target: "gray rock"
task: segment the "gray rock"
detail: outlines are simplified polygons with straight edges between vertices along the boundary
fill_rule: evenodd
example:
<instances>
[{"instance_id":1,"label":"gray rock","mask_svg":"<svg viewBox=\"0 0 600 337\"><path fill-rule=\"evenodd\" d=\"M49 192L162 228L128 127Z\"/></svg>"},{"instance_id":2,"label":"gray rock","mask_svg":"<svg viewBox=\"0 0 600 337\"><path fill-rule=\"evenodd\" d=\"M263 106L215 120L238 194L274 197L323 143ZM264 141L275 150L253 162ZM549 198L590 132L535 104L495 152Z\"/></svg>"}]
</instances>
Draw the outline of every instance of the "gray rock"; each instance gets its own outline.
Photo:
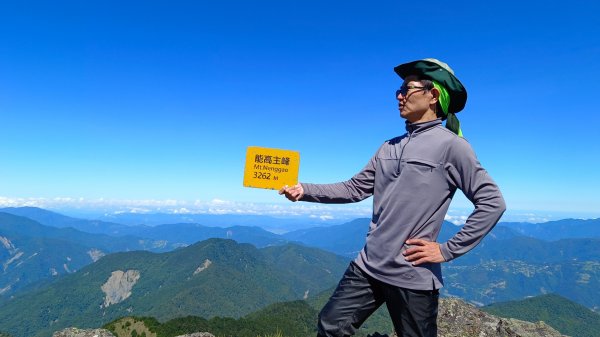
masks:
<instances>
[{"instance_id":1,"label":"gray rock","mask_svg":"<svg viewBox=\"0 0 600 337\"><path fill-rule=\"evenodd\" d=\"M456 298L447 298L440 301L438 317L438 337L566 337L554 329L543 322L534 323L522 321L515 319L507 319L494 316L484 312Z\"/></svg>"},{"instance_id":2,"label":"gray rock","mask_svg":"<svg viewBox=\"0 0 600 337\"><path fill-rule=\"evenodd\" d=\"M52 337L115 337L110 331L103 329L87 329L89 330L74 328L69 328L59 331L53 333Z\"/></svg>"},{"instance_id":3,"label":"gray rock","mask_svg":"<svg viewBox=\"0 0 600 337\"><path fill-rule=\"evenodd\" d=\"M195 333L189 334L177 336L175 337L215 337L215 336L207 332L197 332Z\"/></svg>"},{"instance_id":4,"label":"gray rock","mask_svg":"<svg viewBox=\"0 0 600 337\"><path fill-rule=\"evenodd\" d=\"M128 270L124 272L120 270L113 271L106 283L101 286L101 290L106 294L103 306L105 308L111 305L119 303L131 296L132 292L132 289L140 278L140 272L137 270Z\"/></svg>"},{"instance_id":5,"label":"gray rock","mask_svg":"<svg viewBox=\"0 0 600 337\"><path fill-rule=\"evenodd\" d=\"M438 337L569 337L561 334L557 331L543 322L532 323L515 319L507 319L494 316L484 312L469 304L457 298L445 298L440 300L438 315ZM375 333L369 337L396 337L395 332L391 336Z\"/></svg>"}]
</instances>

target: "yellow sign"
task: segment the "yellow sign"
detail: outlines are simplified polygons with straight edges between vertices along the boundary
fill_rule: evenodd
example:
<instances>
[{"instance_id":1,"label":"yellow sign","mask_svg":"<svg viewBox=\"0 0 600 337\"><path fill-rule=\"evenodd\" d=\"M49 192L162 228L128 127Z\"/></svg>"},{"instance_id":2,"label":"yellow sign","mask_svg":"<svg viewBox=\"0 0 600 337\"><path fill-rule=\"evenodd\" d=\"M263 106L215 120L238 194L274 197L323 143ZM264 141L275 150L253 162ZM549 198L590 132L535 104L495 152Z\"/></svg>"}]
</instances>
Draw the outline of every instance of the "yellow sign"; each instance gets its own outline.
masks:
<instances>
[{"instance_id":1,"label":"yellow sign","mask_svg":"<svg viewBox=\"0 0 600 337\"><path fill-rule=\"evenodd\" d=\"M247 149L243 186L250 187L279 190L286 185L291 186L298 183L298 179L299 163L300 159L299 152L295 151L251 146Z\"/></svg>"}]
</instances>

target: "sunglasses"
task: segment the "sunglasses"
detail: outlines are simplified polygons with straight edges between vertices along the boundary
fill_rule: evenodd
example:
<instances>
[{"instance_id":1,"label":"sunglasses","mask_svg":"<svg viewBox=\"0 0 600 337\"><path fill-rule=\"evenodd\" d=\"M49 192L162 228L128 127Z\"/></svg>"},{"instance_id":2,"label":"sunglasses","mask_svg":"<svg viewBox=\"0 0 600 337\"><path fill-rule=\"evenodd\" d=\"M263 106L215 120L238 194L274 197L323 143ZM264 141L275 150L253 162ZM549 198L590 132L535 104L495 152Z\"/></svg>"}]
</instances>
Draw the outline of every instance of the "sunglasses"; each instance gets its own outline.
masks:
<instances>
[{"instance_id":1,"label":"sunglasses","mask_svg":"<svg viewBox=\"0 0 600 337\"><path fill-rule=\"evenodd\" d=\"M401 96L406 96L409 90L412 89L427 90L427 88L422 86L406 85L402 85L395 93L397 98L401 93L403 95Z\"/></svg>"}]
</instances>

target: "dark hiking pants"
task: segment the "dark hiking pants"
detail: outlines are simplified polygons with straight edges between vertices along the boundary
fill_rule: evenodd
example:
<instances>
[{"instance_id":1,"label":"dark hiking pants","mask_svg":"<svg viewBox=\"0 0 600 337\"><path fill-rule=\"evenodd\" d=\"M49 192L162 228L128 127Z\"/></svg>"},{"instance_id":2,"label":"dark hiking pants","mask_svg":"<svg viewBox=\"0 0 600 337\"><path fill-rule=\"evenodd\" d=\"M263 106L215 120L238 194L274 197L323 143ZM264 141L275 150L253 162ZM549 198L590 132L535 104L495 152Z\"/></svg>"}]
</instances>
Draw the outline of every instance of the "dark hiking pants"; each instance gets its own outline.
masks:
<instances>
[{"instance_id":1,"label":"dark hiking pants","mask_svg":"<svg viewBox=\"0 0 600 337\"><path fill-rule=\"evenodd\" d=\"M351 336L373 312L385 302L398 337L437 337L438 290L425 291L405 289L387 284L374 279L362 271L353 261L344 274L332 296L319 314L318 331L318 337L336 337Z\"/></svg>"}]
</instances>

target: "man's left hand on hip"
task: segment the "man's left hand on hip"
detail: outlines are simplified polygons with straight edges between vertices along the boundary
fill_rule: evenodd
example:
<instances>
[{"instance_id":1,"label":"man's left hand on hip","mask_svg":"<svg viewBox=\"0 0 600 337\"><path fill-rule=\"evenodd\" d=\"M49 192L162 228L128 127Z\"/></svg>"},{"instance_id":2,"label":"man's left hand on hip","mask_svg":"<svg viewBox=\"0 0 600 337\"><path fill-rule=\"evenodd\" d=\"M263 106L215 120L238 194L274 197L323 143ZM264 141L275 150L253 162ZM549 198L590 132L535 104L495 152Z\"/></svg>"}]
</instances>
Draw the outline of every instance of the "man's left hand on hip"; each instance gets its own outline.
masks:
<instances>
[{"instance_id":1,"label":"man's left hand on hip","mask_svg":"<svg viewBox=\"0 0 600 337\"><path fill-rule=\"evenodd\" d=\"M403 254L406 260L412 263L413 267L424 263L438 263L445 262L445 260L442 256L439 243L425 240L421 239L410 239L406 241L407 246L408 245L414 246L404 251Z\"/></svg>"}]
</instances>

